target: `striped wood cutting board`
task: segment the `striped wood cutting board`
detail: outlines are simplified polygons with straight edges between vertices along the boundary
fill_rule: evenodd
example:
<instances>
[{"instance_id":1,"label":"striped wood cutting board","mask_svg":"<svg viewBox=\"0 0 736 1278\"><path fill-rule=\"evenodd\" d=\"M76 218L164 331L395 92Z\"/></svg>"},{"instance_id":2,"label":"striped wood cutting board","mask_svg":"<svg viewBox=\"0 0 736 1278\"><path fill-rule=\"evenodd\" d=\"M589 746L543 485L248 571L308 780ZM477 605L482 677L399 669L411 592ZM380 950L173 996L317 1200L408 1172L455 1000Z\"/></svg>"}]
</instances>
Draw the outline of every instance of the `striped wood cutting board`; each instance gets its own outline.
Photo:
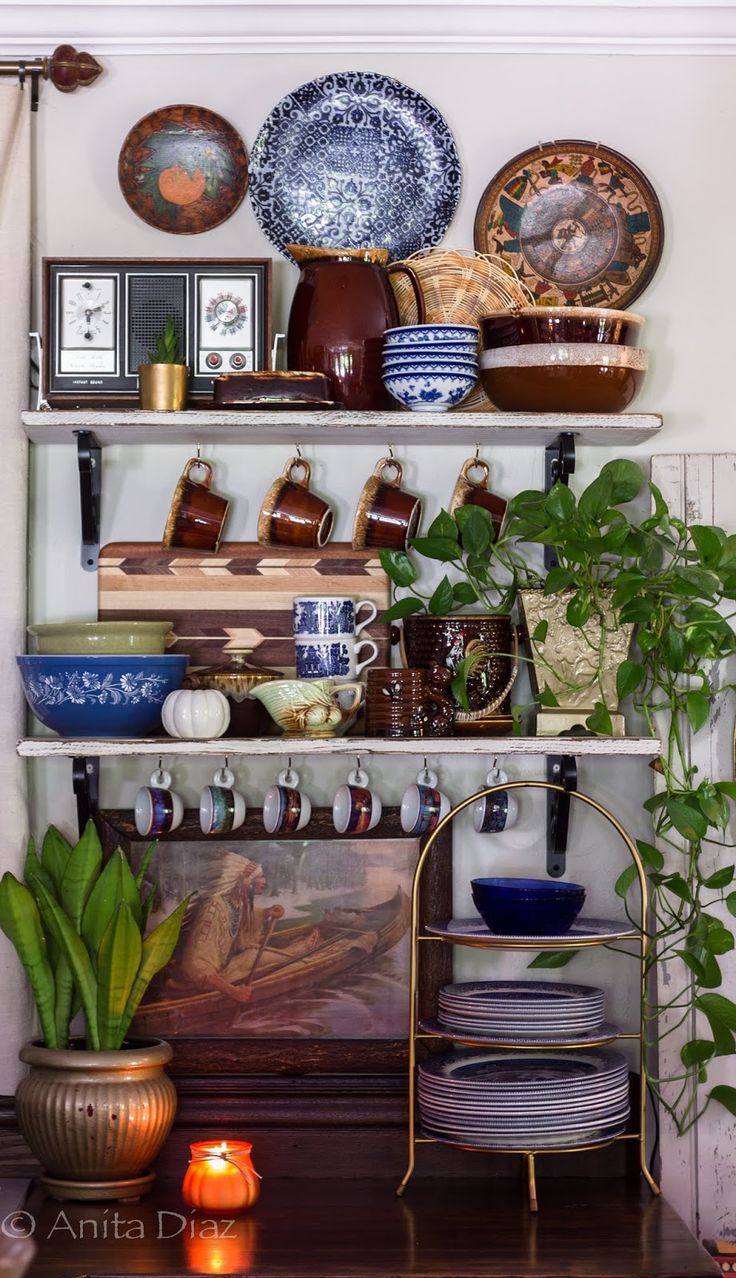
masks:
<instances>
[{"instance_id":1,"label":"striped wood cutting board","mask_svg":"<svg viewBox=\"0 0 736 1278\"><path fill-rule=\"evenodd\" d=\"M335 543L314 552L263 547L255 543L223 543L217 555L204 555L200 552L162 549L160 543L111 543L101 549L98 577L98 619L172 619L176 642L167 651L189 655L191 666L217 665L227 661L229 651L252 648L256 663L293 674L295 661L292 626L292 601L297 595L342 594L374 602L380 616L390 603L390 584L374 552L354 551L349 544ZM374 621L360 636L374 638L379 650L375 665L389 665L389 627Z\"/></svg>"}]
</instances>

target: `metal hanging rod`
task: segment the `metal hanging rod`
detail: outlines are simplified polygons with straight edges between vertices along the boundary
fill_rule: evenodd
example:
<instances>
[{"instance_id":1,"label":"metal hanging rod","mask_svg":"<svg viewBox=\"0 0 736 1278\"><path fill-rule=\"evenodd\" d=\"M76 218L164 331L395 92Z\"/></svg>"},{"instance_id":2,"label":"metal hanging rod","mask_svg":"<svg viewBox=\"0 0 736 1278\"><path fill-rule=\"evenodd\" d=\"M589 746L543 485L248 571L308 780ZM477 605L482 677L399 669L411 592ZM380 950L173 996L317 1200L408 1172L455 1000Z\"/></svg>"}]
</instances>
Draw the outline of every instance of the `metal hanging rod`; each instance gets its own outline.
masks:
<instances>
[{"instance_id":1,"label":"metal hanging rod","mask_svg":"<svg viewBox=\"0 0 736 1278\"><path fill-rule=\"evenodd\" d=\"M0 58L0 77L17 77L20 89L24 89L26 80L31 79L31 109L36 112L38 105L39 79L49 80L60 92L72 92L79 87L86 87L94 82L104 69L90 53L77 51L72 45L61 45L49 56Z\"/></svg>"}]
</instances>

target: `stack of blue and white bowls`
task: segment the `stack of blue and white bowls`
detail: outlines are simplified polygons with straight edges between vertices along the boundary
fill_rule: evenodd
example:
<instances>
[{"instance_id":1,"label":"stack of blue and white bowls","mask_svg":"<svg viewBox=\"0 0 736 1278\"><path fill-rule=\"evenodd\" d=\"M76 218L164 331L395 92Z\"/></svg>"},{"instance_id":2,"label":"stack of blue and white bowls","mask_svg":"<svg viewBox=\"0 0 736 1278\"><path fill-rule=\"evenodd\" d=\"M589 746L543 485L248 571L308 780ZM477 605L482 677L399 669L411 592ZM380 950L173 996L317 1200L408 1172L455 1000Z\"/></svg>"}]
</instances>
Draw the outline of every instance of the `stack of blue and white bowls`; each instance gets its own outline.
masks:
<instances>
[{"instance_id":1,"label":"stack of blue and white bowls","mask_svg":"<svg viewBox=\"0 0 736 1278\"><path fill-rule=\"evenodd\" d=\"M383 379L387 390L400 403L414 412L443 412L458 405L472 391L478 377L478 330L475 326L446 324L426 324L387 329L384 336Z\"/></svg>"}]
</instances>

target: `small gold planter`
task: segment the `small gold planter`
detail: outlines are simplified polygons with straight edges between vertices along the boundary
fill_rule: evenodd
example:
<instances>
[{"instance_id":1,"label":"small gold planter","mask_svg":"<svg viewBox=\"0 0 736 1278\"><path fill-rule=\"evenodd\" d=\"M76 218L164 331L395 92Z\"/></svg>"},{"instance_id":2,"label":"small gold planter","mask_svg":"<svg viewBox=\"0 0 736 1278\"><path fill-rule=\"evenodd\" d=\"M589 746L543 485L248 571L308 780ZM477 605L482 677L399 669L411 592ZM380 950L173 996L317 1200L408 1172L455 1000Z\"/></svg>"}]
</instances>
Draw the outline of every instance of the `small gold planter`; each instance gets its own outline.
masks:
<instances>
[{"instance_id":1,"label":"small gold planter","mask_svg":"<svg viewBox=\"0 0 736 1278\"><path fill-rule=\"evenodd\" d=\"M135 1198L149 1189L155 1177L149 1168L167 1138L174 1119L177 1097L174 1085L163 1069L173 1056L169 1043L152 1038L115 1051L90 1051L83 1048L50 1049L35 1043L26 1043L19 1057L32 1068L18 1086L14 1100L20 1131L45 1170L41 1181L49 1196L61 1200L97 1200Z\"/></svg>"},{"instance_id":2,"label":"small gold planter","mask_svg":"<svg viewBox=\"0 0 736 1278\"><path fill-rule=\"evenodd\" d=\"M188 365L180 363L152 363L139 366L139 397L141 410L150 411L180 411L186 408L188 387Z\"/></svg>"},{"instance_id":3,"label":"small gold planter","mask_svg":"<svg viewBox=\"0 0 736 1278\"><path fill-rule=\"evenodd\" d=\"M634 625L621 623L613 606L605 608L603 622L593 615L581 630L568 624L566 610L573 591L545 596L541 590L521 590L520 597L532 655L532 683L535 694L548 687L559 703L557 707L543 709L538 712L536 730L537 736L556 736L563 731L585 726L585 721L593 712L596 702L603 702L611 715L614 737L623 737L626 732L624 716L618 712L619 701L616 686L616 672L621 662L628 657ZM547 621L548 628L545 643L536 643L531 636L542 621ZM602 669L598 671L597 655L604 630L605 636Z\"/></svg>"}]
</instances>

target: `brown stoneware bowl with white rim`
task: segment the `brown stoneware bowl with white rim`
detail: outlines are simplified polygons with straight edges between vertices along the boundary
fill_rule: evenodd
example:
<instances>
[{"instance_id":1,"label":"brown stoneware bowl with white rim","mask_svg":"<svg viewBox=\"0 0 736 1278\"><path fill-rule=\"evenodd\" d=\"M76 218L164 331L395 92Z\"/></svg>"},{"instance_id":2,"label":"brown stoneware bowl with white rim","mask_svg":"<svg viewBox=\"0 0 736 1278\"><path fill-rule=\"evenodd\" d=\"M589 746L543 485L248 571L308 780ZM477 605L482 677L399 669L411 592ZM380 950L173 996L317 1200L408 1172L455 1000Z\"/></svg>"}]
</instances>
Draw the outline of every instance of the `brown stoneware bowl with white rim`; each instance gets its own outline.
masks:
<instances>
[{"instance_id":1,"label":"brown stoneware bowl with white rim","mask_svg":"<svg viewBox=\"0 0 736 1278\"><path fill-rule=\"evenodd\" d=\"M640 389L648 368L648 353L625 346L603 346L592 343L551 345L525 345L483 351L480 360L480 380L489 399L498 410L512 412L618 414L629 408Z\"/></svg>"},{"instance_id":2,"label":"brown stoneware bowl with white rim","mask_svg":"<svg viewBox=\"0 0 736 1278\"><path fill-rule=\"evenodd\" d=\"M589 307L555 307L535 306L513 310L499 310L488 313L479 320L482 349L486 350L530 344L586 343L639 347L644 323L643 316L628 311Z\"/></svg>"}]
</instances>

